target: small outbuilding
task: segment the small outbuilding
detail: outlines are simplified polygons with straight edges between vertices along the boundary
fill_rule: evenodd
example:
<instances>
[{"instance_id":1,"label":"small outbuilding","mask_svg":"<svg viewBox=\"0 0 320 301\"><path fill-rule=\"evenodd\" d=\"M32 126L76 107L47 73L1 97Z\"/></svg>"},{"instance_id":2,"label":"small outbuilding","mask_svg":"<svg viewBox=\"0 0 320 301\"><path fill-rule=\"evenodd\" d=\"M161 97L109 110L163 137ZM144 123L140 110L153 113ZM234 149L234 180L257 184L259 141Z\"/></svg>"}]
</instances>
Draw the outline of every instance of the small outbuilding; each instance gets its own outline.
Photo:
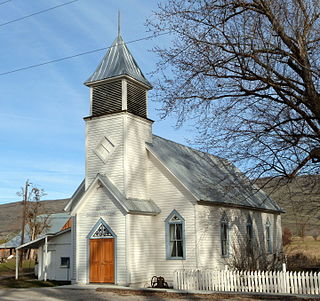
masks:
<instances>
[{"instance_id":1,"label":"small outbuilding","mask_svg":"<svg viewBox=\"0 0 320 301\"><path fill-rule=\"evenodd\" d=\"M17 251L21 250L34 249L38 249L37 255L38 259L35 268L35 273L39 280L45 280L71 281L70 267L71 247L71 228L66 229L53 234L46 234L42 236L37 239L17 247ZM19 260L17 255L17 262Z\"/></svg>"},{"instance_id":2,"label":"small outbuilding","mask_svg":"<svg viewBox=\"0 0 320 301\"><path fill-rule=\"evenodd\" d=\"M33 249L37 249L37 263L35 267L35 273L39 280L51 280L68 281L70 280L71 242L71 217L66 213L56 213L49 216L40 215L37 219L41 220L45 217L48 224L43 233L35 240L31 241L27 238L25 244L16 246L16 262L19 263L19 256L21 256L21 251ZM18 269L16 269L16 278L18 278ZM22 239L18 234L17 238Z\"/></svg>"}]
</instances>

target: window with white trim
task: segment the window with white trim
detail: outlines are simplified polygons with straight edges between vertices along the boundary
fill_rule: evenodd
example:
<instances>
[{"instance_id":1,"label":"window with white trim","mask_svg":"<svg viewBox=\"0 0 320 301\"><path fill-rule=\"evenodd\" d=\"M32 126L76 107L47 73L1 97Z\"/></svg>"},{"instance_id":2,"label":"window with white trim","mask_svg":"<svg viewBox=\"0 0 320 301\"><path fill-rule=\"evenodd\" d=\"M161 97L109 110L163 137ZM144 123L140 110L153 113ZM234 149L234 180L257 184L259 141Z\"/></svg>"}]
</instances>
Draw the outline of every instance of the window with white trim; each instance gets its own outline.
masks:
<instances>
[{"instance_id":1,"label":"window with white trim","mask_svg":"<svg viewBox=\"0 0 320 301\"><path fill-rule=\"evenodd\" d=\"M167 259L185 259L185 245L184 224L184 220L180 214L175 210L173 210L166 220L166 255Z\"/></svg>"}]
</instances>

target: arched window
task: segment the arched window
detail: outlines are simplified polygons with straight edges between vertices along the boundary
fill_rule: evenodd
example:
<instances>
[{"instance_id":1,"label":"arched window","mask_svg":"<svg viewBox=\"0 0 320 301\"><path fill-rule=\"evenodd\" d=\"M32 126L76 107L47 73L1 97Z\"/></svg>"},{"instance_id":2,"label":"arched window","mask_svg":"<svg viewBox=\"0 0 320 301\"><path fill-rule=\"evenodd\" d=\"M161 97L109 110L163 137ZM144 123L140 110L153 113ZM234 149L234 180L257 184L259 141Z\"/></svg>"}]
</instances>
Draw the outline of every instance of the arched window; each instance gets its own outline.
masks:
<instances>
[{"instance_id":1,"label":"arched window","mask_svg":"<svg viewBox=\"0 0 320 301\"><path fill-rule=\"evenodd\" d=\"M167 259L185 259L185 249L184 220L182 216L174 209L165 221L166 225L166 255Z\"/></svg>"},{"instance_id":2,"label":"arched window","mask_svg":"<svg viewBox=\"0 0 320 301\"><path fill-rule=\"evenodd\" d=\"M253 235L253 224L252 219L250 215L250 213L247 218L246 230L246 234L248 247L252 247Z\"/></svg>"},{"instance_id":3,"label":"arched window","mask_svg":"<svg viewBox=\"0 0 320 301\"><path fill-rule=\"evenodd\" d=\"M271 225L269 219L267 219L266 226L266 237L267 251L268 253L272 253L272 246L271 229Z\"/></svg>"},{"instance_id":4,"label":"arched window","mask_svg":"<svg viewBox=\"0 0 320 301\"><path fill-rule=\"evenodd\" d=\"M227 257L229 254L229 223L228 218L225 212L223 214L220 222L221 230L220 234L221 238L221 254L223 257Z\"/></svg>"}]
</instances>

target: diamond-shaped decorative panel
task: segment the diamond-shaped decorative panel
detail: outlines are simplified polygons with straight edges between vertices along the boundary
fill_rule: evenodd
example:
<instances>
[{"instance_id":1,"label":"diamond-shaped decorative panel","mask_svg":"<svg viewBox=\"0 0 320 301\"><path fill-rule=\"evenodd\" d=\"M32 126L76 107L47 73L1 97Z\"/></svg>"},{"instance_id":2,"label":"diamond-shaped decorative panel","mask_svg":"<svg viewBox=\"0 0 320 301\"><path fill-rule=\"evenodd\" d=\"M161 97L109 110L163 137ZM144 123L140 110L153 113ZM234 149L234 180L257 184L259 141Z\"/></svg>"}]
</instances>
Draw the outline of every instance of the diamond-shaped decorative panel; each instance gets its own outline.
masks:
<instances>
[{"instance_id":1,"label":"diamond-shaped decorative panel","mask_svg":"<svg viewBox=\"0 0 320 301\"><path fill-rule=\"evenodd\" d=\"M106 137L105 136L97 146L94 151L97 156L104 162L106 162L110 154L111 154L115 147L113 143Z\"/></svg>"}]
</instances>

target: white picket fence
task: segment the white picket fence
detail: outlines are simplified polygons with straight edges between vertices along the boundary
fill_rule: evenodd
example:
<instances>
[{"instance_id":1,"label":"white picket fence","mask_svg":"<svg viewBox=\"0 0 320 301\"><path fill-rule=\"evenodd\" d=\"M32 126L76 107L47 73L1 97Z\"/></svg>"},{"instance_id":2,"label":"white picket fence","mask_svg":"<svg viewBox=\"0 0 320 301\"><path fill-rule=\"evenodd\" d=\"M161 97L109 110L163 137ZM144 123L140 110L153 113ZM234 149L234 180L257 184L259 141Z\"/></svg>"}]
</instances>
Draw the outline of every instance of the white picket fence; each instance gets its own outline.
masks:
<instances>
[{"instance_id":1,"label":"white picket fence","mask_svg":"<svg viewBox=\"0 0 320 301\"><path fill-rule=\"evenodd\" d=\"M226 270L222 271L212 270L176 270L174 273L173 283L174 289L185 290L202 290L211 291L234 292L282 293L291 294L320 294L320 273L304 272L272 271L236 271Z\"/></svg>"}]
</instances>

